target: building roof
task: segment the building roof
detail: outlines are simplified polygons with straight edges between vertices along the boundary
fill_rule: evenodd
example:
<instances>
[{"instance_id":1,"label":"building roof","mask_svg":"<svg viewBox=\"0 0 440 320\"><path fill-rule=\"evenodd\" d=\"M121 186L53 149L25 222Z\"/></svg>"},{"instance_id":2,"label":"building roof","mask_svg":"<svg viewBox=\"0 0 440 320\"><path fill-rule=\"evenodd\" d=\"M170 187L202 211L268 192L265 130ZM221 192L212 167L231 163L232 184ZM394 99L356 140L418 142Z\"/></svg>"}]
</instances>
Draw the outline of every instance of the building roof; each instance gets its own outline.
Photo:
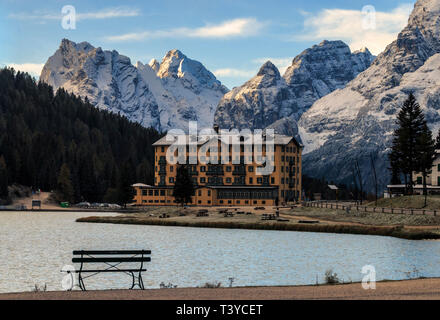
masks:
<instances>
[{"instance_id":1,"label":"building roof","mask_svg":"<svg viewBox=\"0 0 440 320\"><path fill-rule=\"evenodd\" d=\"M185 137L180 139L182 139L184 145L189 145L191 141L191 143L200 146L205 144L213 139L219 138L214 135L210 137L211 136L201 136L197 141L197 137L189 135L180 135L180 137L184 136ZM274 134L274 145L287 145L293 140L298 147L302 148L303 146L293 137L278 134ZM153 146L168 146L174 144L177 140L177 135L166 135L154 143ZM246 136L245 139L246 142Z\"/></svg>"}]
</instances>

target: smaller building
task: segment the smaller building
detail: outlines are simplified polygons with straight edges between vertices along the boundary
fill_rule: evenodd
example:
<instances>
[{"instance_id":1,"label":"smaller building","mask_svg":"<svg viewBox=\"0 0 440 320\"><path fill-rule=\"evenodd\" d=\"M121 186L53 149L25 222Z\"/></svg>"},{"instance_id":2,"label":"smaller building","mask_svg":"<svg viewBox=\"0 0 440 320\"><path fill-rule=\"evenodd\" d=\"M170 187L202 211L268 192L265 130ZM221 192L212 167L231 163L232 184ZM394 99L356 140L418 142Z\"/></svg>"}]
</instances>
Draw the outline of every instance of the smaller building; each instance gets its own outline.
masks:
<instances>
[{"instance_id":1,"label":"smaller building","mask_svg":"<svg viewBox=\"0 0 440 320\"><path fill-rule=\"evenodd\" d=\"M440 150L436 150L436 155L431 172L426 179L428 194L435 194L440 195ZM385 197L401 196L405 194L406 187L405 184L400 184L398 185L388 185ZM423 178L422 173L418 172L413 172L413 189L415 194L423 194Z\"/></svg>"}]
</instances>

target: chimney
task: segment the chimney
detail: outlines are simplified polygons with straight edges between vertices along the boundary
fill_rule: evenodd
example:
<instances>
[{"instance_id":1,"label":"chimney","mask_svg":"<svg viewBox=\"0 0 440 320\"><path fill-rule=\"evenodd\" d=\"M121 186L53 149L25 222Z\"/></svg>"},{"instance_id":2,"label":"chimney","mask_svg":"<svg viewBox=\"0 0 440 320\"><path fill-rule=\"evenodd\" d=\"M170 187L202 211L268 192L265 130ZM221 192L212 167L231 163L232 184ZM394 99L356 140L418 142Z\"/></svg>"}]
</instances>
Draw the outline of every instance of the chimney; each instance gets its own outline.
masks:
<instances>
[{"instance_id":1,"label":"chimney","mask_svg":"<svg viewBox=\"0 0 440 320\"><path fill-rule=\"evenodd\" d=\"M214 128L214 130L218 135L219 131L219 127L216 123L213 128Z\"/></svg>"}]
</instances>

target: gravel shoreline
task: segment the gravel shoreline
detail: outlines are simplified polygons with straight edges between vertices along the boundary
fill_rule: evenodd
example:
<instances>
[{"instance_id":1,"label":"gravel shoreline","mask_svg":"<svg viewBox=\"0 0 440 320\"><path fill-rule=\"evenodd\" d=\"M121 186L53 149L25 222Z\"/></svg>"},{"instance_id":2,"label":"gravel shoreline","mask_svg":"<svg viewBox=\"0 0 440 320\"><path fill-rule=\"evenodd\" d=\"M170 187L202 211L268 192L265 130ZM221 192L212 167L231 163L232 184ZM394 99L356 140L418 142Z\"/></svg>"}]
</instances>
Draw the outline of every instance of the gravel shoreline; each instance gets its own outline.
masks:
<instances>
[{"instance_id":1,"label":"gravel shoreline","mask_svg":"<svg viewBox=\"0 0 440 320\"><path fill-rule=\"evenodd\" d=\"M375 290L364 290L360 283L337 285L304 286L284 287L255 287L206 289L202 288L187 288L139 290L107 290L101 291L39 292L11 293L0 294L0 300L189 300L306 300L440 300L440 278L424 279L397 281L391 281L377 282Z\"/></svg>"}]
</instances>

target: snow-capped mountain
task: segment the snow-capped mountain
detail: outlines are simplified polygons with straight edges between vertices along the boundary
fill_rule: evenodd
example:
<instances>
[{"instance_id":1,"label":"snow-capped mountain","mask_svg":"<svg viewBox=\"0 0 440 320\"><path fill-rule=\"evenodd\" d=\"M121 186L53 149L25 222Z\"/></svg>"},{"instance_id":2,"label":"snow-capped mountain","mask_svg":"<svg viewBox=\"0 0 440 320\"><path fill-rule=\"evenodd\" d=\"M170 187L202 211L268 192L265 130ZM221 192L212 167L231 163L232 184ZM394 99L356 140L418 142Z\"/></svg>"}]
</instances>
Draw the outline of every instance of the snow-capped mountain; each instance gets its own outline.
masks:
<instances>
[{"instance_id":1,"label":"snow-capped mountain","mask_svg":"<svg viewBox=\"0 0 440 320\"><path fill-rule=\"evenodd\" d=\"M438 129L440 121L440 0L419 0L415 5L407 26L398 36L397 40L392 43L376 58L371 67L360 74L344 88L336 91L315 102L311 108L303 114L298 124L301 136L305 145L304 172L319 177L324 176L329 180L352 182L352 169L354 162L358 159L368 188L372 188L372 174L369 156L372 154L377 157L376 166L379 172L381 189L389 182L387 153L389 152L397 114L408 93L413 92L424 111L431 129Z\"/></svg>"},{"instance_id":2,"label":"snow-capped mountain","mask_svg":"<svg viewBox=\"0 0 440 320\"><path fill-rule=\"evenodd\" d=\"M223 128L241 128L262 129L284 118L283 122L279 122L275 125L280 131L282 127L288 129L283 133L295 132L297 123L291 122L297 120L315 101L337 89L342 88L360 73L369 67L374 59L370 52L366 49L352 53L349 47L342 41L325 41L304 51L294 59L291 65L282 77L276 67L270 62L266 62L261 68L257 75L243 85L234 89L223 97L217 108L214 122Z\"/></svg>"},{"instance_id":3,"label":"snow-capped mountain","mask_svg":"<svg viewBox=\"0 0 440 320\"><path fill-rule=\"evenodd\" d=\"M204 128L212 128L215 110L218 103L228 89L220 83L213 74L209 71L199 62L188 58L178 50L171 50L166 55L160 64L154 59L147 65L138 62L137 67L144 80L148 83L159 106L160 118L160 122L163 128L167 129L178 128L187 128L189 120L193 120L198 122L199 129Z\"/></svg>"},{"instance_id":4,"label":"snow-capped mountain","mask_svg":"<svg viewBox=\"0 0 440 320\"><path fill-rule=\"evenodd\" d=\"M120 112L132 120L140 123L145 126L150 126L160 129L161 125L159 119L159 108L153 95L149 89L148 85L143 79L127 57L121 55L114 51L104 51L100 48L95 48L86 42L78 43L63 39L59 48L48 60L41 73L40 80L49 84L56 90L61 87L82 97L87 97L91 103L100 108L109 110L113 112Z\"/></svg>"},{"instance_id":5,"label":"snow-capped mountain","mask_svg":"<svg viewBox=\"0 0 440 320\"><path fill-rule=\"evenodd\" d=\"M160 64L155 58L146 65L138 62L136 67L131 64L130 59L119 54L115 51L104 51L100 48L95 48L87 42L77 44L64 38L59 49L49 58L42 71L40 80L52 85L55 90L61 87L82 97L86 97L97 107L115 112L119 112L133 121L138 122L147 127L151 126L159 130L165 131L176 128L187 129L189 119L198 121L199 127L212 127L215 109L219 101L228 90L199 62L188 58L178 50L172 50L167 53Z\"/></svg>"}]
</instances>

